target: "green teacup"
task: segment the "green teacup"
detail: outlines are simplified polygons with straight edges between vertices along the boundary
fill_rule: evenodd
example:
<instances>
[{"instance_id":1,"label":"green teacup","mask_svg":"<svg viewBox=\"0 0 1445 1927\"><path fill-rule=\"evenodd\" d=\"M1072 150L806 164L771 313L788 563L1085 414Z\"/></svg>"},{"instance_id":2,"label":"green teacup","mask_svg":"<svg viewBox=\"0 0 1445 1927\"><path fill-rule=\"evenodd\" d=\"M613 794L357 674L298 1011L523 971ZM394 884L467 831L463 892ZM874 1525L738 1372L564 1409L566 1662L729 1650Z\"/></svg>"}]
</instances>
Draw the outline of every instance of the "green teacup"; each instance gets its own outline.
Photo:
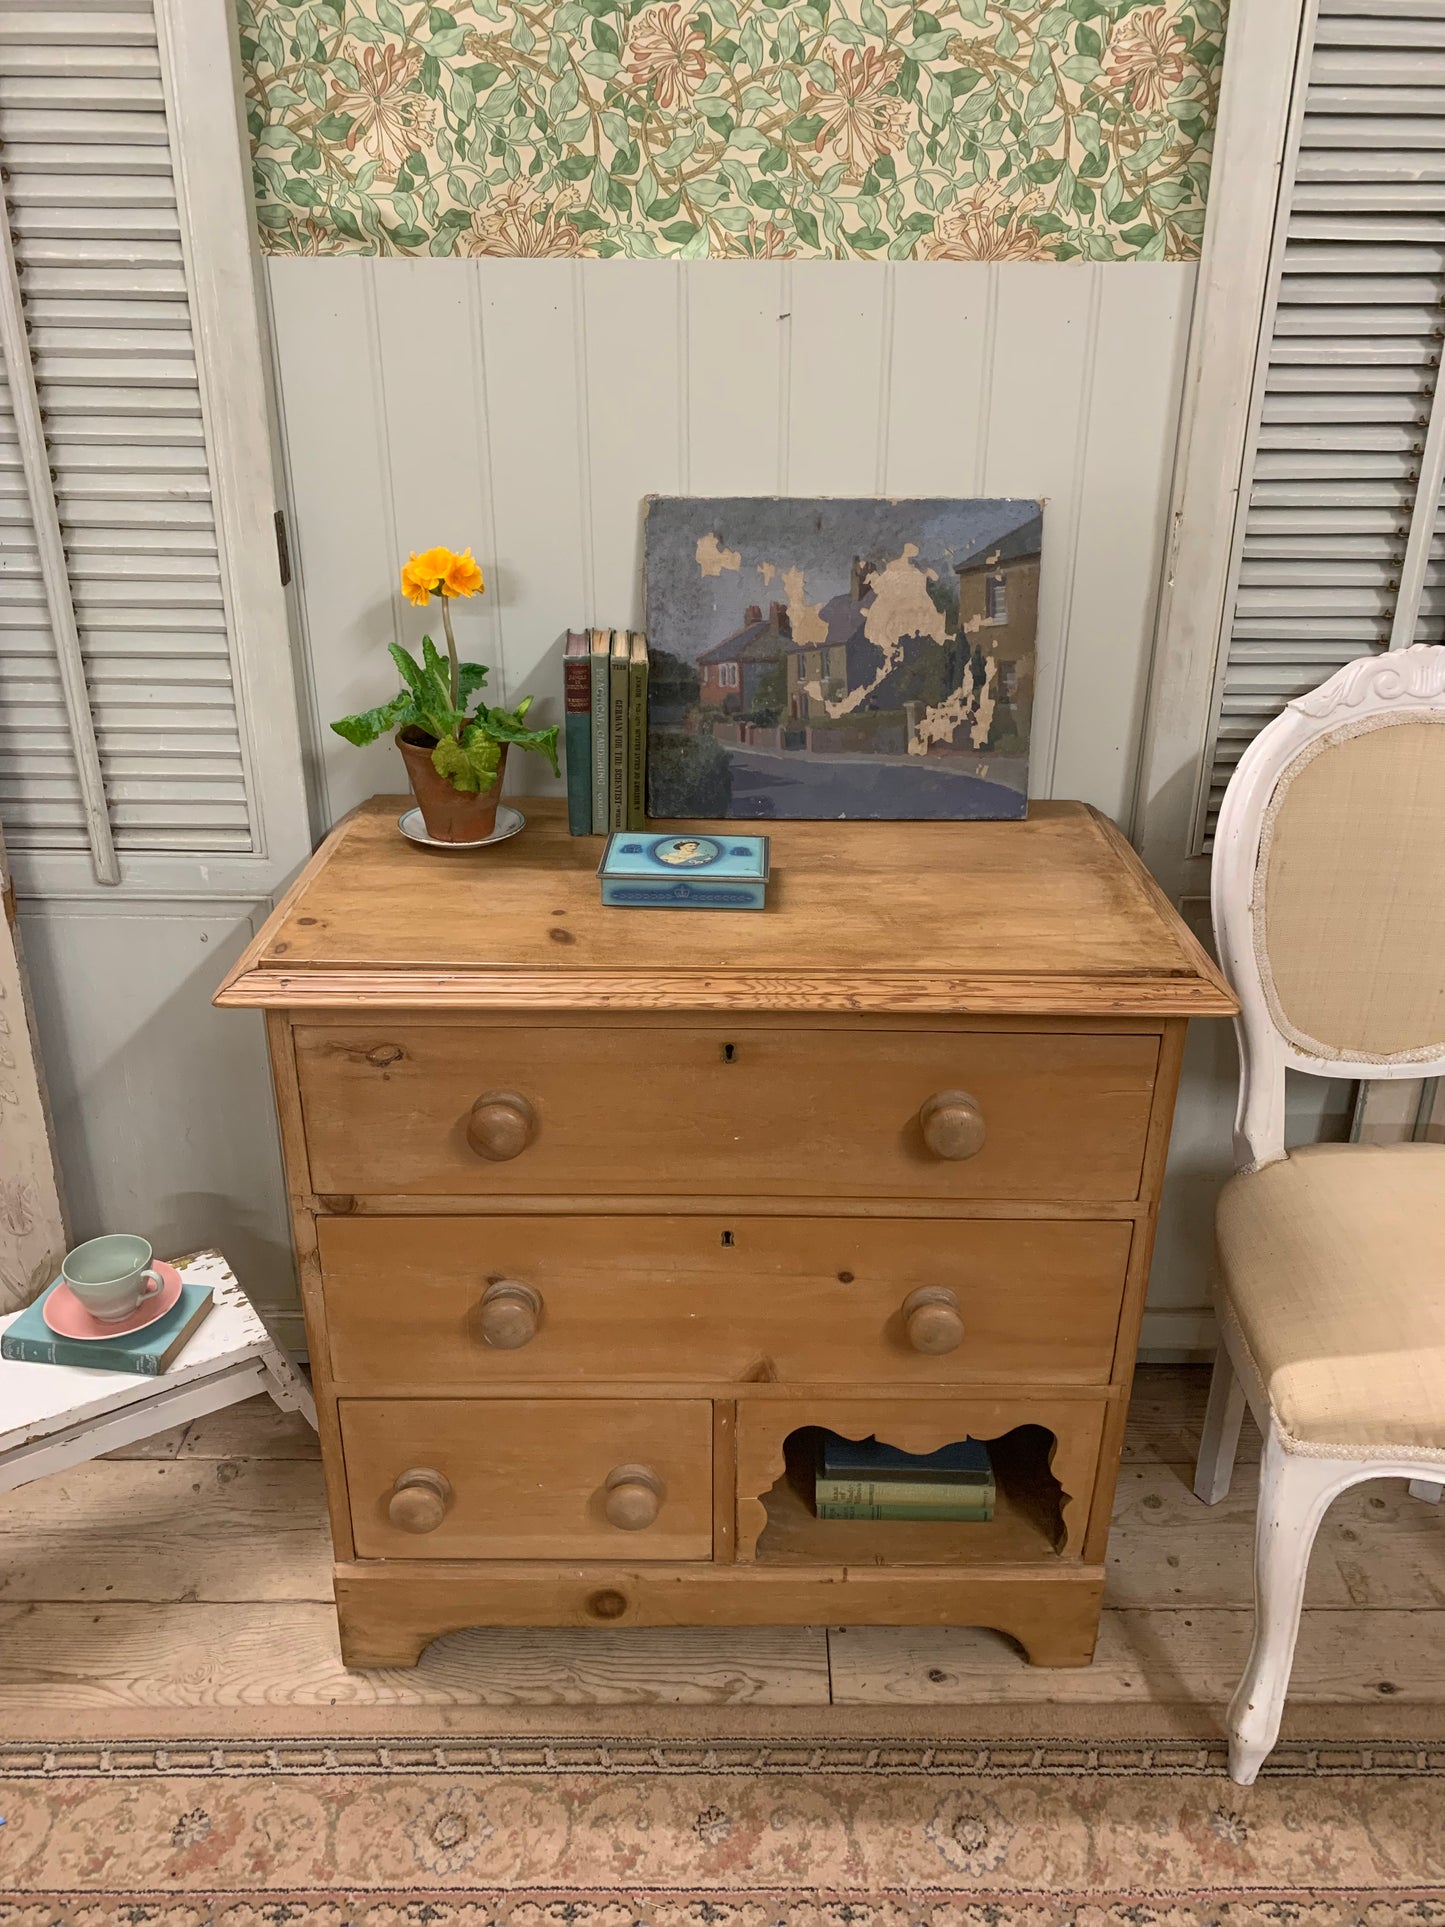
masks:
<instances>
[{"instance_id":1,"label":"green teacup","mask_svg":"<svg viewBox=\"0 0 1445 1927\"><path fill-rule=\"evenodd\" d=\"M62 1275L71 1292L90 1314L103 1322L117 1322L129 1316L146 1297L162 1289L164 1281L151 1266L153 1251L148 1241L134 1234L111 1234L89 1240L67 1254L62 1265Z\"/></svg>"}]
</instances>

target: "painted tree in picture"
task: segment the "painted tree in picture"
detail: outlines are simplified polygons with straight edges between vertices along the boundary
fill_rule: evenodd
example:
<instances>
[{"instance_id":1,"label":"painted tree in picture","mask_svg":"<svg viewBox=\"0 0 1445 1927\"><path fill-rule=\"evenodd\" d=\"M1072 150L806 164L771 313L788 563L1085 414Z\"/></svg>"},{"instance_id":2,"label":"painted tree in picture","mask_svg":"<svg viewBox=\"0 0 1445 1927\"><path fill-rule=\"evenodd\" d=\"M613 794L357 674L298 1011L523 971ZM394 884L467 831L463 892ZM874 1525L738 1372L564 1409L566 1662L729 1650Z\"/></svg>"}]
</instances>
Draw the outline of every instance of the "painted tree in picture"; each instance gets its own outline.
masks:
<instances>
[{"instance_id":1,"label":"painted tree in picture","mask_svg":"<svg viewBox=\"0 0 1445 1927\"><path fill-rule=\"evenodd\" d=\"M646 524L646 619L650 659L648 780L651 817L951 819L1021 818L1026 812L1043 508L1037 500L657 498L648 501Z\"/></svg>"}]
</instances>

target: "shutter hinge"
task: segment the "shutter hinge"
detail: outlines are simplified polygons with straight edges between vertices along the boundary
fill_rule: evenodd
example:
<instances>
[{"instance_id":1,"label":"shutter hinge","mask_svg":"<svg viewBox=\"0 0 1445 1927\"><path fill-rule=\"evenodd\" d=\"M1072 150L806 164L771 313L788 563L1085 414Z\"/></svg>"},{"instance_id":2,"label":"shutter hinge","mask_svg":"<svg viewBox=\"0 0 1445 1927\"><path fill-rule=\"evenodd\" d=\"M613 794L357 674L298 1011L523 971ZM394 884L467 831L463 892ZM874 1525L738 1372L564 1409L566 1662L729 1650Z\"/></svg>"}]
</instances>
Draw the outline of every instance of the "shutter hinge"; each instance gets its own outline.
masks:
<instances>
[{"instance_id":1,"label":"shutter hinge","mask_svg":"<svg viewBox=\"0 0 1445 1927\"><path fill-rule=\"evenodd\" d=\"M280 580L283 588L290 585L292 578L292 569L285 515L283 510L277 509L274 514L274 522Z\"/></svg>"}]
</instances>

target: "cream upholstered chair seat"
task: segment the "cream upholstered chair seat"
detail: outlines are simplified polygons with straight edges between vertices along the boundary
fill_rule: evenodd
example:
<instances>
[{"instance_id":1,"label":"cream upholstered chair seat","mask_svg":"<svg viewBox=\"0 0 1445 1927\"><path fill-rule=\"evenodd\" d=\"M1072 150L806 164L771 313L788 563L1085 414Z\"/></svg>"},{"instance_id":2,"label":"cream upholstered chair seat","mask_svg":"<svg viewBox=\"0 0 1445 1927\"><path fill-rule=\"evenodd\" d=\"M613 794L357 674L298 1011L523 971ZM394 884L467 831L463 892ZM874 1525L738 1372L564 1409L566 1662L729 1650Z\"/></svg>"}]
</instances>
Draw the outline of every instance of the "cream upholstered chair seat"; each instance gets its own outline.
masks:
<instances>
[{"instance_id":1,"label":"cream upholstered chair seat","mask_svg":"<svg viewBox=\"0 0 1445 1927\"><path fill-rule=\"evenodd\" d=\"M1261 1392L1292 1450L1341 1458L1445 1451L1445 1144L1407 1143L1387 1146L1323 1145L1296 1150L1285 1159L1231 1179L1221 1196L1217 1221L1221 1315L1245 1341L1236 1356L1253 1363Z\"/></svg>"}]
</instances>

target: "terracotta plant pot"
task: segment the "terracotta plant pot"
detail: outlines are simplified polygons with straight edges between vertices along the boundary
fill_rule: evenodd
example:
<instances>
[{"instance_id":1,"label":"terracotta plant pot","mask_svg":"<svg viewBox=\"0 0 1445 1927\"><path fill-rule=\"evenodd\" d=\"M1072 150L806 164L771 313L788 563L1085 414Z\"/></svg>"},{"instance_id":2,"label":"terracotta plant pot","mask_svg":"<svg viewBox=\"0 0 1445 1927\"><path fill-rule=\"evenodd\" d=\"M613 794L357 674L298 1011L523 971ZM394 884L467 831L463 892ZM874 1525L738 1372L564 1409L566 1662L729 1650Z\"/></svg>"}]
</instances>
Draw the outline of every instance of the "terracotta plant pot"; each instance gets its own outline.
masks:
<instances>
[{"instance_id":1,"label":"terracotta plant pot","mask_svg":"<svg viewBox=\"0 0 1445 1927\"><path fill-rule=\"evenodd\" d=\"M436 739L415 726L409 726L396 734L395 740L405 762L413 793L421 810L427 834L437 841L460 843L480 841L494 833L506 765L507 745L502 745L501 763L494 784L484 792L471 794L458 791L434 769L431 758Z\"/></svg>"}]
</instances>

